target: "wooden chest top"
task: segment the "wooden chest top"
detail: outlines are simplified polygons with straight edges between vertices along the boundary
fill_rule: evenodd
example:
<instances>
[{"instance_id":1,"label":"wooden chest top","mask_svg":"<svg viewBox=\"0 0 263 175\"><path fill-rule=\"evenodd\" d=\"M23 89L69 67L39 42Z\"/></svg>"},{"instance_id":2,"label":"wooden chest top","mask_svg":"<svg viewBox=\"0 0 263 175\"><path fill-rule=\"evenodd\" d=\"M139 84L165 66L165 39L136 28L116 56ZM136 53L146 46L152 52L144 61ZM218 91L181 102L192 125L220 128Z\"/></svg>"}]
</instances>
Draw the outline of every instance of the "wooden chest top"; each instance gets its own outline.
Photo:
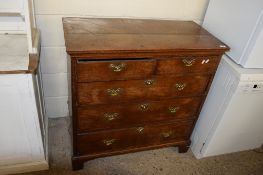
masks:
<instances>
[{"instance_id":1,"label":"wooden chest top","mask_svg":"<svg viewBox=\"0 0 263 175\"><path fill-rule=\"evenodd\" d=\"M191 21L154 20L124 19L79 18L63 18L63 23L66 47L67 52L72 56L78 56L78 54L95 54L120 53L148 53L195 52L216 52L221 55L230 48L213 36L199 25Z\"/></svg>"}]
</instances>

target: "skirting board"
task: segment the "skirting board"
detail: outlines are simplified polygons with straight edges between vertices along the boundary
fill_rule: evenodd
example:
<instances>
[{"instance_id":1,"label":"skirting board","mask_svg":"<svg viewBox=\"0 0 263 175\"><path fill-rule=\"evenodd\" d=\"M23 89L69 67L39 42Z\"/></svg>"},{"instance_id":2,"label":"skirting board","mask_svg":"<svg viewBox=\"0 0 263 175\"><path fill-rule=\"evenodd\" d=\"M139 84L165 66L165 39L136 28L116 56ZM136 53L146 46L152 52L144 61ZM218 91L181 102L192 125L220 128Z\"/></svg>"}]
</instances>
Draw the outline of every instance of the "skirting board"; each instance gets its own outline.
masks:
<instances>
[{"instance_id":1,"label":"skirting board","mask_svg":"<svg viewBox=\"0 0 263 175\"><path fill-rule=\"evenodd\" d=\"M28 172L37 171L45 170L49 169L49 166L47 161L40 161L38 162L34 162L22 164L13 165L9 165L1 167L0 168L0 175L13 174L20 173L24 173Z\"/></svg>"}]
</instances>

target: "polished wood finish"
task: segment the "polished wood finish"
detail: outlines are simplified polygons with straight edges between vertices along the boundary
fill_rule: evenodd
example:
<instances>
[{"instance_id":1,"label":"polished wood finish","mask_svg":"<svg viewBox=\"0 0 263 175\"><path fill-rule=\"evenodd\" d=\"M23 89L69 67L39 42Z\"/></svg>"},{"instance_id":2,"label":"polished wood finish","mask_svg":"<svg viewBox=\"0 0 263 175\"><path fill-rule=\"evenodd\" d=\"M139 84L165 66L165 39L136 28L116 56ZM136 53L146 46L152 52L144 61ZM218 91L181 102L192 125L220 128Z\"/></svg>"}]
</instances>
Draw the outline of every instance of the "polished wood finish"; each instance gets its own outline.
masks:
<instances>
[{"instance_id":1,"label":"polished wood finish","mask_svg":"<svg viewBox=\"0 0 263 175\"><path fill-rule=\"evenodd\" d=\"M206 75L185 75L183 76L172 75L168 76L156 76L149 79L138 80L120 81L103 82L85 83L80 83L76 86L78 93L78 105L95 104L100 104L117 103L129 101L141 101L145 99L151 100L155 100L185 96L193 96L200 95L204 94L210 77ZM147 80L152 81L152 84L148 85ZM177 88L178 84L185 87Z\"/></svg>"},{"instance_id":2,"label":"polished wood finish","mask_svg":"<svg viewBox=\"0 0 263 175\"><path fill-rule=\"evenodd\" d=\"M210 50L222 53L229 48L210 34L200 26L190 21L153 20L123 19L104 19L70 18L63 18L66 49L69 54L76 57L79 54L91 53L102 54L116 52L127 52L125 53L134 52L139 53L166 52L188 52Z\"/></svg>"},{"instance_id":3,"label":"polished wood finish","mask_svg":"<svg viewBox=\"0 0 263 175\"><path fill-rule=\"evenodd\" d=\"M204 72L209 73L214 73L220 59L218 57L214 56L204 56L200 57L196 56L184 56L178 57L180 56L176 57L173 57L165 59L162 59L158 60L157 70L157 74L176 74L195 73L200 73Z\"/></svg>"},{"instance_id":4,"label":"polished wood finish","mask_svg":"<svg viewBox=\"0 0 263 175\"><path fill-rule=\"evenodd\" d=\"M186 145L179 145L178 148L178 152L181 153L186 153L188 150L190 145L188 144L184 144Z\"/></svg>"},{"instance_id":5,"label":"polished wood finish","mask_svg":"<svg viewBox=\"0 0 263 175\"><path fill-rule=\"evenodd\" d=\"M135 79L141 79L149 77L153 74L155 70L156 60L149 60L151 59L143 60L114 60L108 61L110 60L104 61L91 61L88 59L79 59L77 62L77 68L76 66L77 76L77 81L80 82L106 81L116 80Z\"/></svg>"},{"instance_id":6,"label":"polished wood finish","mask_svg":"<svg viewBox=\"0 0 263 175\"><path fill-rule=\"evenodd\" d=\"M203 103L222 54L229 49L226 45L218 40L197 24L189 21L149 20L122 19L63 18L66 49L71 58L71 74L73 138L73 150L72 165L74 170L81 169L85 161L100 157L159 148L169 146L179 146L179 152L186 152L190 143L190 135Z\"/></svg>"},{"instance_id":7,"label":"polished wood finish","mask_svg":"<svg viewBox=\"0 0 263 175\"><path fill-rule=\"evenodd\" d=\"M160 101L151 101L147 100L135 103L128 103L120 105L116 104L91 105L82 107L78 107L77 111L78 123L78 131L94 131L102 129L118 128L125 127L134 126L142 124L165 121L192 119L196 117L197 110L200 105L202 97L195 97L193 98L186 98L168 99Z\"/></svg>"},{"instance_id":8,"label":"polished wood finish","mask_svg":"<svg viewBox=\"0 0 263 175\"><path fill-rule=\"evenodd\" d=\"M155 145L169 143L175 140L185 140L189 136L193 122L191 121L189 122L185 122L175 123L156 125L139 125L138 127L134 127L126 129L119 129L107 131L102 131L94 133L80 134L77 137L79 141L78 148L78 152L80 155L91 154L97 154L103 152L108 152L136 147L146 147L149 145Z\"/></svg>"}]
</instances>

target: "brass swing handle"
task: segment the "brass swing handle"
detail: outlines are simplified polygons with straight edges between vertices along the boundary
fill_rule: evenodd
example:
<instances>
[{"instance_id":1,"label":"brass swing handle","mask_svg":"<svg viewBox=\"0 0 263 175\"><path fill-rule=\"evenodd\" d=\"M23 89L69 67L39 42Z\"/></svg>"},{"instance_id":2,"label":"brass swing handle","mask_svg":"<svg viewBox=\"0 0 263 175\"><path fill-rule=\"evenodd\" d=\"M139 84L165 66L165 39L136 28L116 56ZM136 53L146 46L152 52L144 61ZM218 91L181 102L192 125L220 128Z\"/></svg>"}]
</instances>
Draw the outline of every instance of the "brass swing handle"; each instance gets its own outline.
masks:
<instances>
[{"instance_id":1,"label":"brass swing handle","mask_svg":"<svg viewBox=\"0 0 263 175\"><path fill-rule=\"evenodd\" d=\"M143 111L149 110L148 109L150 105L149 103L144 103L146 104L141 104L140 106L140 110Z\"/></svg>"},{"instance_id":2,"label":"brass swing handle","mask_svg":"<svg viewBox=\"0 0 263 175\"><path fill-rule=\"evenodd\" d=\"M184 83L177 83L175 86L178 91L182 91L186 86L188 84Z\"/></svg>"},{"instance_id":3,"label":"brass swing handle","mask_svg":"<svg viewBox=\"0 0 263 175\"><path fill-rule=\"evenodd\" d=\"M105 113L104 116L108 121L111 121L116 119L119 115L119 113Z\"/></svg>"},{"instance_id":4,"label":"brass swing handle","mask_svg":"<svg viewBox=\"0 0 263 175\"><path fill-rule=\"evenodd\" d=\"M149 80L145 80L144 82L146 86L149 86L154 84L154 80L152 79L147 79Z\"/></svg>"},{"instance_id":5,"label":"brass swing handle","mask_svg":"<svg viewBox=\"0 0 263 175\"><path fill-rule=\"evenodd\" d=\"M191 59L187 58L185 59L182 60L182 61L185 65L186 67L190 67L191 66L195 63L195 59L193 59L189 58Z\"/></svg>"},{"instance_id":6,"label":"brass swing handle","mask_svg":"<svg viewBox=\"0 0 263 175\"><path fill-rule=\"evenodd\" d=\"M116 139L106 139L102 141L106 146L109 146L116 142Z\"/></svg>"},{"instance_id":7,"label":"brass swing handle","mask_svg":"<svg viewBox=\"0 0 263 175\"><path fill-rule=\"evenodd\" d=\"M173 133L172 131L167 131L169 132L162 132L161 135L163 138L167 138L171 136Z\"/></svg>"},{"instance_id":8,"label":"brass swing handle","mask_svg":"<svg viewBox=\"0 0 263 175\"><path fill-rule=\"evenodd\" d=\"M144 129L144 127L137 127L136 130L138 133L143 133Z\"/></svg>"},{"instance_id":9,"label":"brass swing handle","mask_svg":"<svg viewBox=\"0 0 263 175\"><path fill-rule=\"evenodd\" d=\"M121 72L126 66L127 65L123 63L119 64L113 64L113 63L109 65L109 68L114 72Z\"/></svg>"},{"instance_id":10,"label":"brass swing handle","mask_svg":"<svg viewBox=\"0 0 263 175\"><path fill-rule=\"evenodd\" d=\"M118 89L107 89L107 91L108 95L113 96L118 96L120 94L121 90L121 88L116 88Z\"/></svg>"},{"instance_id":11,"label":"brass swing handle","mask_svg":"<svg viewBox=\"0 0 263 175\"><path fill-rule=\"evenodd\" d=\"M179 109L181 107L172 107L172 106L168 108L171 114L172 113L176 113Z\"/></svg>"}]
</instances>

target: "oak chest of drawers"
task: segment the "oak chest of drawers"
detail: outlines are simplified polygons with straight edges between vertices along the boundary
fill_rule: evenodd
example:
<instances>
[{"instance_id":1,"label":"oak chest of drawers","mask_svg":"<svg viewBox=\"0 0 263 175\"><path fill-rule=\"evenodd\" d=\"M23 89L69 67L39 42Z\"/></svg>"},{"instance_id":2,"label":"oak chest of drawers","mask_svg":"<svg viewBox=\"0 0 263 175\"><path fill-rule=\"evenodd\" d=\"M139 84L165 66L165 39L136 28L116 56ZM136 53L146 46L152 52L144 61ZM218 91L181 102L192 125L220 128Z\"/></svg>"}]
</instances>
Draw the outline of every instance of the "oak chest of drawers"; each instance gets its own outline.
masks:
<instances>
[{"instance_id":1,"label":"oak chest of drawers","mask_svg":"<svg viewBox=\"0 0 263 175\"><path fill-rule=\"evenodd\" d=\"M71 60L71 80L73 136L73 155L72 160L73 170L81 169L85 161L100 157L163 147L168 146L179 146L179 152L186 152L190 143L191 132L207 93L218 64L223 53L229 49L228 47L199 26L193 22L152 20L120 19L63 18L66 48Z\"/></svg>"}]
</instances>

